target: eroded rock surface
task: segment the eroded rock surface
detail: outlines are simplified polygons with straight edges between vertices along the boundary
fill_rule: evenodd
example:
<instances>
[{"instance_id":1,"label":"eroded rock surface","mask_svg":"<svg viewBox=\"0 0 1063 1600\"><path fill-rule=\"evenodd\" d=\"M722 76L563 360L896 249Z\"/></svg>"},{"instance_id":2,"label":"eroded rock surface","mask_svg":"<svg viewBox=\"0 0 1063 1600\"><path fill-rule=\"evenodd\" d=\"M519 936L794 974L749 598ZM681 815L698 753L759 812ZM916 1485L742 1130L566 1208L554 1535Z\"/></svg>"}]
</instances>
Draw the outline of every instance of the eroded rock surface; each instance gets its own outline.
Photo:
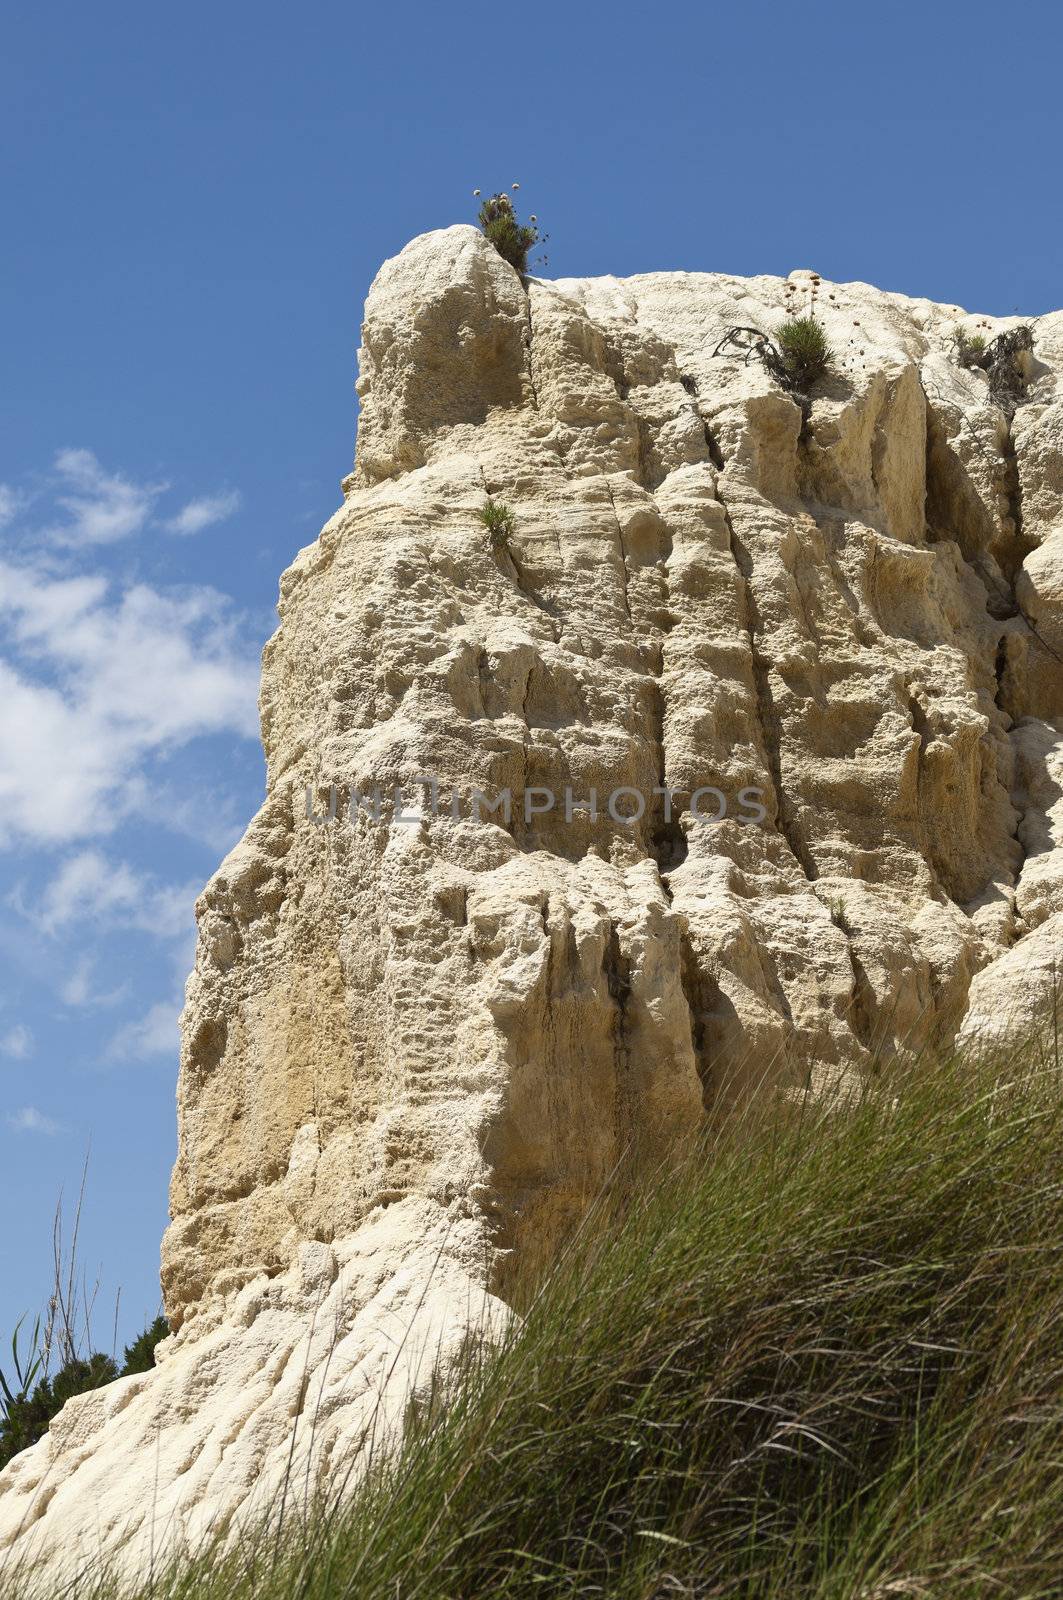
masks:
<instances>
[{"instance_id":1,"label":"eroded rock surface","mask_svg":"<svg viewBox=\"0 0 1063 1600\"><path fill-rule=\"evenodd\" d=\"M14 1560L40 1552L57 1567L114 1548L136 1570L164 1545L275 1507L287 1473L303 1486L351 1476L466 1341L503 1325L515 1263L545 1257L627 1150L659 1153L725 1096L765 1077L800 1080L816 1064L853 1071L901 1047L1029 1026L1063 951L1063 313L1036 320L1024 403L1010 416L991 401L985 373L958 367L952 337L965 312L856 285L683 273L524 284L472 227L420 236L379 272L365 308L357 460L342 507L281 579L281 626L265 651L261 704L268 800L199 900L199 950L187 993L180 1086L180 1141L162 1275L173 1328L157 1370L70 1403L48 1438L0 1474L0 1544ZM814 292L837 361L805 411L755 360L715 348L736 323L771 329ZM421 820L345 813L350 794L422 794ZM494 548L476 517L487 494L512 508L516 529ZM729 798L724 821L694 821L689 797L708 785ZM622 787L648 798L633 826L610 817L605 798ZM514 814L475 816L468 797L509 792ZM525 817L520 797L541 788L558 797L554 809ZM761 792L764 822L741 822L738 795ZM419 774L439 780L441 814L433 816ZM990 337L1018 319L981 319Z\"/></svg>"}]
</instances>

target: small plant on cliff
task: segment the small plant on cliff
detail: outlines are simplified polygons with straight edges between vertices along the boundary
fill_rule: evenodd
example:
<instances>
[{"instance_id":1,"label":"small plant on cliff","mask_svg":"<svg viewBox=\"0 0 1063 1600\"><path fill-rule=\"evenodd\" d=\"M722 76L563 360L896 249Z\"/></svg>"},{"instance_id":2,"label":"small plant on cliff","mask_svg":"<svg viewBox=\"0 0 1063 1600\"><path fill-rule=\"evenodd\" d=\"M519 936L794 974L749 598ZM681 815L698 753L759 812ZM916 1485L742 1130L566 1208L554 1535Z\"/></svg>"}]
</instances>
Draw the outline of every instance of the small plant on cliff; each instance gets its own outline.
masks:
<instances>
[{"instance_id":1,"label":"small plant on cliff","mask_svg":"<svg viewBox=\"0 0 1063 1600\"><path fill-rule=\"evenodd\" d=\"M479 212L479 223L484 233L501 256L522 275L526 272L528 253L540 240L536 216L531 216L530 224L520 224L510 194L502 192L483 200ZM480 191L476 190L473 197L479 197ZM519 184L514 183L513 190L519 189Z\"/></svg>"},{"instance_id":2,"label":"small plant on cliff","mask_svg":"<svg viewBox=\"0 0 1063 1600\"><path fill-rule=\"evenodd\" d=\"M814 316L791 317L777 329L774 339L755 327L739 326L730 329L712 353L717 356L730 345L743 352L747 363L752 356L757 357L776 381L801 401L807 415L807 392L829 369L833 356L821 323Z\"/></svg>"},{"instance_id":3,"label":"small plant on cliff","mask_svg":"<svg viewBox=\"0 0 1063 1600\"><path fill-rule=\"evenodd\" d=\"M966 369L980 369L988 375L990 400L1001 408L1010 417L1025 400L1028 381L1028 356L1033 348L1033 332L1029 326L1020 324L1001 333L990 342L979 332L969 333L961 327L956 327L953 335L959 364Z\"/></svg>"},{"instance_id":4,"label":"small plant on cliff","mask_svg":"<svg viewBox=\"0 0 1063 1600\"><path fill-rule=\"evenodd\" d=\"M1025 401L1028 381L1028 359L1033 347L1033 331L1028 325L1019 325L998 335L986 349L986 369L989 374L990 398L1010 416Z\"/></svg>"},{"instance_id":5,"label":"small plant on cliff","mask_svg":"<svg viewBox=\"0 0 1063 1600\"><path fill-rule=\"evenodd\" d=\"M953 334L959 365L967 369L984 367L987 348L987 341L984 335L977 332L969 333L963 328L958 326Z\"/></svg>"},{"instance_id":6,"label":"small plant on cliff","mask_svg":"<svg viewBox=\"0 0 1063 1600\"><path fill-rule=\"evenodd\" d=\"M496 554L508 551L510 538L515 530L515 519L510 508L488 496L483 505L477 512L478 519L486 530L492 551Z\"/></svg>"},{"instance_id":7,"label":"small plant on cliff","mask_svg":"<svg viewBox=\"0 0 1063 1600\"><path fill-rule=\"evenodd\" d=\"M830 363L832 355L822 324L811 315L788 319L775 332L784 367L794 387L804 391L824 375Z\"/></svg>"}]
</instances>

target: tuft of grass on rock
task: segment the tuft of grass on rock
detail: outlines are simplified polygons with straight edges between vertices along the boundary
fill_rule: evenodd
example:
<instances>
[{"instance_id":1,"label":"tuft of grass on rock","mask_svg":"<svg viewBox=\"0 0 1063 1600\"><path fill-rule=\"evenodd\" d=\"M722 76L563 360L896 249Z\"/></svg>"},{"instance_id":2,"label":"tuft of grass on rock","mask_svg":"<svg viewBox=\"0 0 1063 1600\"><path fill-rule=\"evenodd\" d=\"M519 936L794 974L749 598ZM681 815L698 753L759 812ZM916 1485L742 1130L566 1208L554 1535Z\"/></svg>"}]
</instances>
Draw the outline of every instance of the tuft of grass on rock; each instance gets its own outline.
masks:
<instances>
[{"instance_id":1,"label":"tuft of grass on rock","mask_svg":"<svg viewBox=\"0 0 1063 1600\"><path fill-rule=\"evenodd\" d=\"M1001 333L990 342L982 332L969 332L960 325L954 326L953 337L958 365L966 369L980 369L988 375L989 399L1001 408L1009 418L1026 401L1029 378L1029 357L1034 345L1033 329L1029 326L1020 324Z\"/></svg>"},{"instance_id":2,"label":"tuft of grass on rock","mask_svg":"<svg viewBox=\"0 0 1063 1600\"><path fill-rule=\"evenodd\" d=\"M776 329L775 337L781 356L783 366L793 386L799 390L806 390L826 373L832 359L832 351L828 343L822 324L812 316L790 318Z\"/></svg>"},{"instance_id":3,"label":"tuft of grass on rock","mask_svg":"<svg viewBox=\"0 0 1063 1600\"><path fill-rule=\"evenodd\" d=\"M978 332L969 333L961 326L957 326L954 331L954 340L959 366L968 369L985 367L988 348L987 341L984 335Z\"/></svg>"},{"instance_id":4,"label":"tuft of grass on rock","mask_svg":"<svg viewBox=\"0 0 1063 1600\"><path fill-rule=\"evenodd\" d=\"M540 234L533 217L531 224L520 224L512 200L508 193L502 192L483 200L479 213L479 223L484 233L501 256L523 276L527 270L527 260L530 250L539 242Z\"/></svg>"},{"instance_id":5,"label":"tuft of grass on rock","mask_svg":"<svg viewBox=\"0 0 1063 1600\"><path fill-rule=\"evenodd\" d=\"M492 551L497 554L508 551L510 538L515 530L515 518L510 508L488 496L483 505L477 512L478 519L486 530Z\"/></svg>"}]
</instances>

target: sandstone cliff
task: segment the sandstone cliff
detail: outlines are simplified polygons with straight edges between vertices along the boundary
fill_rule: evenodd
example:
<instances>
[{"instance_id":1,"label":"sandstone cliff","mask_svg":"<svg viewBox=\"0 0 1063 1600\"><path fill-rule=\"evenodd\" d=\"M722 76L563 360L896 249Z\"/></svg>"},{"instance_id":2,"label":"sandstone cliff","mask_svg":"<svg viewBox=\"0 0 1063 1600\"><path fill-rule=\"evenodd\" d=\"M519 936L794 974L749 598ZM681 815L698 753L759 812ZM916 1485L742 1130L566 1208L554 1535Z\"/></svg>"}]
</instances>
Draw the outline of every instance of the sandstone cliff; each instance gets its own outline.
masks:
<instances>
[{"instance_id":1,"label":"sandstone cliff","mask_svg":"<svg viewBox=\"0 0 1063 1600\"><path fill-rule=\"evenodd\" d=\"M897 1048L1031 1025L1063 947L1063 313L1039 318L1023 364L1026 392L1014 414L991 398L985 373L957 365L955 325L997 333L1014 324L853 284L680 273L524 284L470 226L418 237L373 282L363 327L357 460L342 507L281 579L281 626L265 651L261 707L269 774L267 802L200 898L197 964L188 984L179 1096L180 1142L162 1268L172 1326L159 1368L68 1404L48 1438L0 1474L0 1549L65 1565L116 1548L134 1569L162 1545L276 1506L284 1476L329 1485L393 1434L410 1398L476 1329L502 1325L513 1261L549 1255L566 1226L630 1147L659 1151L747 1080L853 1070ZM722 338L736 323L770 329L815 292L837 362L807 408ZM413 822L349 799L398 786L422 805ZM514 532L493 545L476 517L488 495L512 508ZM604 799L621 787L648 800L633 825L609 816ZM729 800L723 821L695 821L690 796L708 786ZM476 815L467 797L510 791L513 815ZM745 789L763 794L764 821L740 821L732 801ZM519 797L542 789L557 803L526 815Z\"/></svg>"}]
</instances>

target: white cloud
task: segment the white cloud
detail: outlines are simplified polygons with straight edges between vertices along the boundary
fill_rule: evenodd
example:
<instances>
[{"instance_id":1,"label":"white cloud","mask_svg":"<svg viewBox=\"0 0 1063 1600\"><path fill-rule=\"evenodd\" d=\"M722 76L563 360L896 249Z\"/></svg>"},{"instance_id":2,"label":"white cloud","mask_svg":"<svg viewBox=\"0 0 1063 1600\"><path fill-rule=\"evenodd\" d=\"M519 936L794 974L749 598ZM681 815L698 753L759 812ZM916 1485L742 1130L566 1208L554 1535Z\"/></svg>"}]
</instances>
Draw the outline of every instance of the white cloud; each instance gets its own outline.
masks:
<instances>
[{"instance_id":1,"label":"white cloud","mask_svg":"<svg viewBox=\"0 0 1063 1600\"><path fill-rule=\"evenodd\" d=\"M7 1123L14 1131L54 1135L62 1131L62 1126L33 1106L25 1106L7 1115Z\"/></svg>"},{"instance_id":2,"label":"white cloud","mask_svg":"<svg viewBox=\"0 0 1063 1600\"><path fill-rule=\"evenodd\" d=\"M33 1048L33 1035L29 1028L22 1024L17 1024L0 1037L0 1054L16 1060L26 1059L31 1053Z\"/></svg>"},{"instance_id":3,"label":"white cloud","mask_svg":"<svg viewBox=\"0 0 1063 1600\"><path fill-rule=\"evenodd\" d=\"M163 523L168 531L180 535L193 535L231 516L240 506L242 497L238 491L229 491L194 499L185 505L177 515Z\"/></svg>"},{"instance_id":4,"label":"white cloud","mask_svg":"<svg viewBox=\"0 0 1063 1600\"><path fill-rule=\"evenodd\" d=\"M151 516L157 498L169 486L165 484L139 484L117 473L105 472L92 450L83 448L59 450L54 460L61 491L56 494L56 501L66 515L65 522L46 531L57 544L74 547L113 543L141 532Z\"/></svg>"},{"instance_id":5,"label":"white cloud","mask_svg":"<svg viewBox=\"0 0 1063 1600\"><path fill-rule=\"evenodd\" d=\"M107 833L124 817L147 808L152 758L169 753L201 735L220 733L256 738L257 662L240 641L229 601L211 588L194 588L162 593L140 583L117 595L103 576L61 577L0 560L0 782L0 847L20 837L46 844Z\"/></svg>"},{"instance_id":6,"label":"white cloud","mask_svg":"<svg viewBox=\"0 0 1063 1600\"><path fill-rule=\"evenodd\" d=\"M79 921L90 919L107 925L142 930L162 940L185 939L192 926L198 884L176 885L161 884L149 876L135 871L125 861L111 862L97 849L86 849L68 858L47 885L36 908L29 910L23 902L20 908L47 933L54 934Z\"/></svg>"},{"instance_id":7,"label":"white cloud","mask_svg":"<svg viewBox=\"0 0 1063 1600\"><path fill-rule=\"evenodd\" d=\"M12 521L22 505L22 498L18 492L7 485L0 483L0 528L4 527Z\"/></svg>"},{"instance_id":8,"label":"white cloud","mask_svg":"<svg viewBox=\"0 0 1063 1600\"><path fill-rule=\"evenodd\" d=\"M92 994L92 958L84 957L76 963L74 968L61 986L60 991L61 997L65 1004L77 1007L89 1005Z\"/></svg>"},{"instance_id":9,"label":"white cloud","mask_svg":"<svg viewBox=\"0 0 1063 1600\"><path fill-rule=\"evenodd\" d=\"M180 1004L160 1002L152 1006L144 1016L123 1026L113 1037L108 1047L108 1054L112 1059L124 1061L143 1060L162 1055L176 1056L180 1044L178 1023Z\"/></svg>"},{"instance_id":10,"label":"white cloud","mask_svg":"<svg viewBox=\"0 0 1063 1600\"><path fill-rule=\"evenodd\" d=\"M125 996L126 990L124 986L108 991L97 991L94 986L94 962L91 956L83 956L76 963L60 987L60 995L64 1004L75 1008L106 1007L116 1004Z\"/></svg>"},{"instance_id":11,"label":"white cloud","mask_svg":"<svg viewBox=\"0 0 1063 1600\"><path fill-rule=\"evenodd\" d=\"M124 1023L110 1039L104 1055L112 1061L140 1061L163 1055L175 1056L180 1044L177 1025L185 976L194 961L195 943L194 906L200 883L166 884L122 861L111 861L97 849L85 849L67 858L45 887L35 906L28 906L20 889L8 901L48 936L63 936L74 924L90 922L100 929L138 930L167 946L175 980L170 1000L153 1004L143 1016ZM59 990L65 1004L77 1007L107 1007L127 998L128 986L95 994L92 983L93 957L81 956Z\"/></svg>"}]
</instances>

